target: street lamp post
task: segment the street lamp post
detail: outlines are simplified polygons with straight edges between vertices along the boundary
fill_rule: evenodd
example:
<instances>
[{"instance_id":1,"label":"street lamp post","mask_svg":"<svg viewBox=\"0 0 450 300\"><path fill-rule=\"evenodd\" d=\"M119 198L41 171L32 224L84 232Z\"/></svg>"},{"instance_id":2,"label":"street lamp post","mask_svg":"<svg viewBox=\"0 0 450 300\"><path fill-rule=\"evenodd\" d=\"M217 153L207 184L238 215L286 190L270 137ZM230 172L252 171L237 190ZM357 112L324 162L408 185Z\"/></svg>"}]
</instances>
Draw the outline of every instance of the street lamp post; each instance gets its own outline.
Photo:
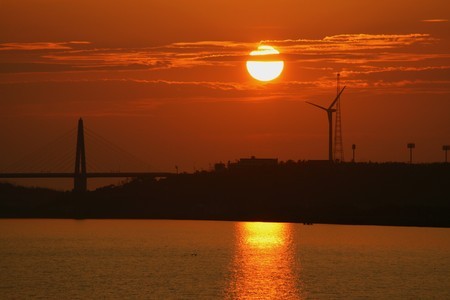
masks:
<instances>
[{"instance_id":1,"label":"street lamp post","mask_svg":"<svg viewBox=\"0 0 450 300\"><path fill-rule=\"evenodd\" d=\"M448 161L447 157L448 159L447 153L449 149L450 151L450 145L443 145L442 149L444 150L445 154L445 163L449 162Z\"/></svg>"},{"instance_id":2,"label":"street lamp post","mask_svg":"<svg viewBox=\"0 0 450 300\"><path fill-rule=\"evenodd\" d=\"M355 156L356 144L352 144L352 162L355 162Z\"/></svg>"},{"instance_id":3,"label":"street lamp post","mask_svg":"<svg viewBox=\"0 0 450 300\"><path fill-rule=\"evenodd\" d=\"M413 154L412 156L413 150L415 147L415 143L408 143L407 146L408 150L409 148L410 154L410 164L412 164Z\"/></svg>"}]
</instances>

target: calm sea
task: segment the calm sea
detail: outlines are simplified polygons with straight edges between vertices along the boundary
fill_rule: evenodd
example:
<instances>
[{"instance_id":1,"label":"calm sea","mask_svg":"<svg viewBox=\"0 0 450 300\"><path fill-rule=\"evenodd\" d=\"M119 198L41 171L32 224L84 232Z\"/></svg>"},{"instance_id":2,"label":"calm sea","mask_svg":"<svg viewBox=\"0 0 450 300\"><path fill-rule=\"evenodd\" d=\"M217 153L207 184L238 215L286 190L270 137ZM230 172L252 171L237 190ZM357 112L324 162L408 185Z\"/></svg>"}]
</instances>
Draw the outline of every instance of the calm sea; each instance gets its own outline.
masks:
<instances>
[{"instance_id":1,"label":"calm sea","mask_svg":"<svg viewBox=\"0 0 450 300\"><path fill-rule=\"evenodd\" d=\"M0 220L0 299L40 298L53 299L225 299L346 299L350 298L401 299L450 299L450 229L360 226L315 225L311 226L285 223L219 222L209 221L110 220Z\"/></svg>"}]
</instances>

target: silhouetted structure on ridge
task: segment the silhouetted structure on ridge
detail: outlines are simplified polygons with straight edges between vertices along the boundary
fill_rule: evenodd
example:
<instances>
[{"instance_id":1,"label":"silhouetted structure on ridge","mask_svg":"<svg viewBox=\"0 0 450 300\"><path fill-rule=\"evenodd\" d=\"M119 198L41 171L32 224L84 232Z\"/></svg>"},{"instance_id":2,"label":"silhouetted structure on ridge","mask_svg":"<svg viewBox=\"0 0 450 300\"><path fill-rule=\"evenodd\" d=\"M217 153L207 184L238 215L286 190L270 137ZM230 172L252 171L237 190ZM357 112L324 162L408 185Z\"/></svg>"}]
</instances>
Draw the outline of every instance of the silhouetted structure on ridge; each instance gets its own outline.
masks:
<instances>
[{"instance_id":1,"label":"silhouetted structure on ridge","mask_svg":"<svg viewBox=\"0 0 450 300\"><path fill-rule=\"evenodd\" d=\"M250 169L257 168L272 167L276 167L278 164L278 159L276 158L257 158L253 156L249 158L240 158L239 161L233 163L229 162L228 164L228 168L236 170L237 169Z\"/></svg>"}]
</instances>

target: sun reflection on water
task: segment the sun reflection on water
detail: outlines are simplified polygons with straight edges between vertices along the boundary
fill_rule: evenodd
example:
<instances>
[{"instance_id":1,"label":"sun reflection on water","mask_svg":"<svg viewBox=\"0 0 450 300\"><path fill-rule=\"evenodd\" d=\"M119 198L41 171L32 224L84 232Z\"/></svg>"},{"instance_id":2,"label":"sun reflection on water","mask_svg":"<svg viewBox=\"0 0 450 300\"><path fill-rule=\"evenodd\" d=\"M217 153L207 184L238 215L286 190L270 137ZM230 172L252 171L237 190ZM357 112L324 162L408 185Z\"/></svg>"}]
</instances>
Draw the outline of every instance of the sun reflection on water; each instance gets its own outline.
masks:
<instances>
[{"instance_id":1,"label":"sun reflection on water","mask_svg":"<svg viewBox=\"0 0 450 300\"><path fill-rule=\"evenodd\" d=\"M237 239L232 274L233 274L228 293L229 297L235 299L300 299L300 292L298 289L297 279L295 275L295 260L292 245L292 225L284 223L270 223L248 222L246 223L238 223L235 228Z\"/></svg>"},{"instance_id":2,"label":"sun reflection on water","mask_svg":"<svg viewBox=\"0 0 450 300\"><path fill-rule=\"evenodd\" d=\"M250 247L261 248L274 248L282 246L286 241L286 235L284 231L285 230L284 225L286 224L278 223L269 223L255 222L253 223L243 223L243 228L241 228L241 235L245 238L244 242Z\"/></svg>"}]
</instances>

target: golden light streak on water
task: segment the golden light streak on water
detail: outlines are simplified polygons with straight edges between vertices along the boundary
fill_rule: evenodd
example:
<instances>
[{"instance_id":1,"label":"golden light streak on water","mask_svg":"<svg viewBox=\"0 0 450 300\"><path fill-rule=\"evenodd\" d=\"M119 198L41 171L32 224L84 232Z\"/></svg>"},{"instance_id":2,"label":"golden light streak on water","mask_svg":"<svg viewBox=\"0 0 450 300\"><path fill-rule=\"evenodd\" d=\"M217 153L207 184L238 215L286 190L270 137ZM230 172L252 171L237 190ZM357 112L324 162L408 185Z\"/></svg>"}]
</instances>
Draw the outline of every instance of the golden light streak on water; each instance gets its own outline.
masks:
<instances>
[{"instance_id":1,"label":"golden light streak on water","mask_svg":"<svg viewBox=\"0 0 450 300\"><path fill-rule=\"evenodd\" d=\"M297 281L294 275L295 262L292 241L293 237L291 224L281 223L269 223L247 222L245 223L237 223L235 228L237 237L234 261L233 266L233 277L231 283L229 295L235 299L299 299L301 294L297 287Z\"/></svg>"}]
</instances>

